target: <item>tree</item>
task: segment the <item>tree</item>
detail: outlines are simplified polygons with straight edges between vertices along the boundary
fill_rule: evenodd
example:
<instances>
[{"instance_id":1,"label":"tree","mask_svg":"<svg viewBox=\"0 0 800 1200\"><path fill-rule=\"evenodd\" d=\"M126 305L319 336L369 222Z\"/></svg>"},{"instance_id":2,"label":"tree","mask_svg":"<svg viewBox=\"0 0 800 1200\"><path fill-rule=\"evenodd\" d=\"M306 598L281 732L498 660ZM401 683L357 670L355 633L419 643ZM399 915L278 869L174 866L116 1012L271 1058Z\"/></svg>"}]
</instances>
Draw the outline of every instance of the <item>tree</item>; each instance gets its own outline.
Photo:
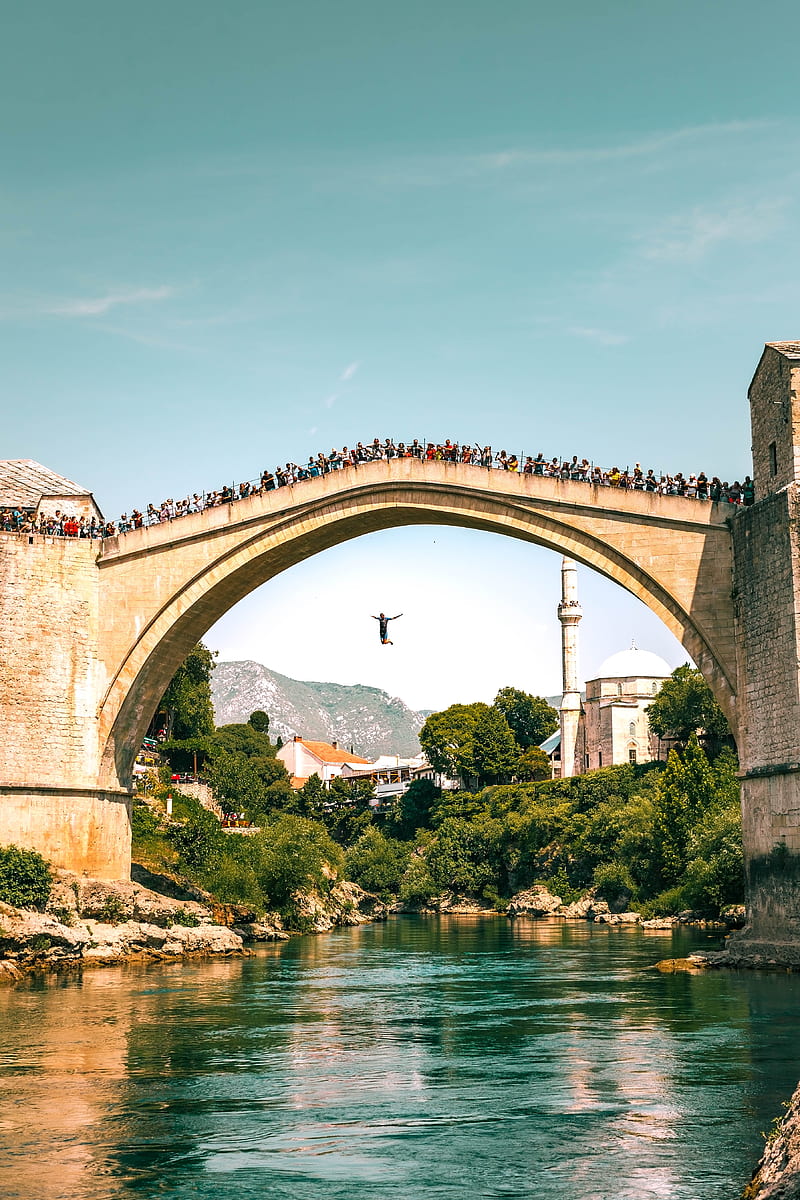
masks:
<instances>
[{"instance_id":1,"label":"tree","mask_svg":"<svg viewBox=\"0 0 800 1200\"><path fill-rule=\"evenodd\" d=\"M293 808L295 800L287 772L282 762L276 758L276 752L266 732L260 732L249 723L221 726L208 741L209 766L207 770L212 789L220 804L229 811L245 810L252 819L273 810Z\"/></svg>"},{"instance_id":2,"label":"tree","mask_svg":"<svg viewBox=\"0 0 800 1200\"><path fill-rule=\"evenodd\" d=\"M647 710L650 728L657 736L674 740L680 749L687 746L692 735L696 735L710 756L715 758L724 747L734 745L728 722L699 670L685 664L673 671L670 679L666 680Z\"/></svg>"},{"instance_id":3,"label":"tree","mask_svg":"<svg viewBox=\"0 0 800 1200\"><path fill-rule=\"evenodd\" d=\"M542 781L552 778L552 771L550 761L546 753L537 745L531 745L519 758L516 769L517 778L521 781Z\"/></svg>"},{"instance_id":4,"label":"tree","mask_svg":"<svg viewBox=\"0 0 800 1200\"><path fill-rule=\"evenodd\" d=\"M440 712L430 714L420 732L420 742L431 765L438 772L451 778L466 778L474 774L474 734L477 721L482 714L489 711L489 706L480 701L469 705L455 704Z\"/></svg>"},{"instance_id":5,"label":"tree","mask_svg":"<svg viewBox=\"0 0 800 1200\"><path fill-rule=\"evenodd\" d=\"M524 750L539 745L558 728L559 720L558 712L543 697L535 696L513 687L507 686L499 690L494 700L494 707L505 717L520 748Z\"/></svg>"},{"instance_id":6,"label":"tree","mask_svg":"<svg viewBox=\"0 0 800 1200\"><path fill-rule=\"evenodd\" d=\"M376 893L383 898L398 894L402 880L409 863L411 852L409 844L392 838L387 838L376 827L369 827L345 853L345 875L368 891Z\"/></svg>"},{"instance_id":7,"label":"tree","mask_svg":"<svg viewBox=\"0 0 800 1200\"><path fill-rule=\"evenodd\" d=\"M321 779L317 773L313 773L299 790L297 794L297 804L300 815L309 819L317 821L322 820L327 792Z\"/></svg>"},{"instance_id":8,"label":"tree","mask_svg":"<svg viewBox=\"0 0 800 1200\"><path fill-rule=\"evenodd\" d=\"M407 789L398 799L389 819L389 825L400 839L412 839L417 830L429 827L432 807L442 793L430 778L417 778L410 783Z\"/></svg>"},{"instance_id":9,"label":"tree","mask_svg":"<svg viewBox=\"0 0 800 1200\"><path fill-rule=\"evenodd\" d=\"M172 739L185 739L198 738L214 734L214 717L211 695L210 679L215 655L201 641L189 653L174 675L163 696L160 708L166 710L168 717L168 730Z\"/></svg>"},{"instance_id":10,"label":"tree","mask_svg":"<svg viewBox=\"0 0 800 1200\"><path fill-rule=\"evenodd\" d=\"M482 784L494 784L508 781L515 770L519 757L519 748L509 725L504 716L496 708L484 706L485 711L480 712L475 722L472 741L473 749L473 772L479 779Z\"/></svg>"},{"instance_id":11,"label":"tree","mask_svg":"<svg viewBox=\"0 0 800 1200\"><path fill-rule=\"evenodd\" d=\"M680 882L687 864L687 849L691 833L704 814L713 807L717 794L715 777L708 760L696 737L693 733L681 757L675 749L670 751L666 767L658 782L655 793L654 843L663 881L672 885Z\"/></svg>"},{"instance_id":12,"label":"tree","mask_svg":"<svg viewBox=\"0 0 800 1200\"><path fill-rule=\"evenodd\" d=\"M255 710L249 715L248 722L257 732L267 734L269 729L269 715L262 710Z\"/></svg>"},{"instance_id":13,"label":"tree","mask_svg":"<svg viewBox=\"0 0 800 1200\"><path fill-rule=\"evenodd\" d=\"M374 788L368 780L346 780L340 777L335 777L330 781L322 819L332 838L342 846L347 847L353 845L372 822L372 809L370 801L374 799Z\"/></svg>"}]
</instances>

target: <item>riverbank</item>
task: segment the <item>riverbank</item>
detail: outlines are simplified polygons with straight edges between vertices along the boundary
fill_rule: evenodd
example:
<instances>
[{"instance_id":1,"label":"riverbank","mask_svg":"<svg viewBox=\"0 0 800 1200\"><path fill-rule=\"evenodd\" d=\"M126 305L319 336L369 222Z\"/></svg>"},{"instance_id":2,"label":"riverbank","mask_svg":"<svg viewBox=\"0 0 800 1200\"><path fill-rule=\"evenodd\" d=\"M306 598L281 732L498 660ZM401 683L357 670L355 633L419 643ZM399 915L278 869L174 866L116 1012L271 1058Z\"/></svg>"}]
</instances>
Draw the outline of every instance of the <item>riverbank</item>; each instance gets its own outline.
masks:
<instances>
[{"instance_id":1,"label":"riverbank","mask_svg":"<svg viewBox=\"0 0 800 1200\"><path fill-rule=\"evenodd\" d=\"M213 898L172 878L139 871L153 887L139 882L105 882L58 870L55 875L45 912L18 908L0 902L0 983L15 983L34 973L118 965L127 962L168 961L208 957L220 958L248 955L254 943L287 940L293 933L326 931L338 926L357 925L385 918L385 907L355 884L339 881L326 895L306 894L297 897L296 908L301 929L286 929L278 913L257 914L244 906L216 902Z\"/></svg>"},{"instance_id":2,"label":"riverbank","mask_svg":"<svg viewBox=\"0 0 800 1200\"><path fill-rule=\"evenodd\" d=\"M245 956L254 943L282 940L301 933L313 933L385 919L389 915L484 915L513 920L550 918L667 930L679 926L695 926L724 934L742 925L744 910L734 906L720 920L709 920L689 911L676 916L646 919L641 913L629 910L624 896L610 903L593 890L569 904L540 884L515 894L504 908L492 907L474 896L448 892L419 904L386 903L351 881L334 881L328 891L299 893L294 895L292 924L288 926L277 912L260 914L243 905L222 902L184 878L154 872L134 862L131 882L106 882L63 871L56 871L44 912L0 904L0 982L13 982L35 972L117 964L129 961L172 961L183 958ZM745 961L726 950L695 957L691 965L696 969L713 966L774 966L770 961Z\"/></svg>"}]
</instances>

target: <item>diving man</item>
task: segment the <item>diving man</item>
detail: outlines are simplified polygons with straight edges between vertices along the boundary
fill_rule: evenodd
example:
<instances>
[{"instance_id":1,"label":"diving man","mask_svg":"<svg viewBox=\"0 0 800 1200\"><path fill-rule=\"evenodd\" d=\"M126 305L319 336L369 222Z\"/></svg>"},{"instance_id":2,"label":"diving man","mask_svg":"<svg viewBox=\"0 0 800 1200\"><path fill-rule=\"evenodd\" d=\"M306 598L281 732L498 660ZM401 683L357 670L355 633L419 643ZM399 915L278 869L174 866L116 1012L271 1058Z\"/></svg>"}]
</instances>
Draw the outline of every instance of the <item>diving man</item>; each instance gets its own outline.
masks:
<instances>
[{"instance_id":1,"label":"diving man","mask_svg":"<svg viewBox=\"0 0 800 1200\"><path fill-rule=\"evenodd\" d=\"M372 618L379 621L379 633L381 644L385 645L388 644L393 645L393 643L388 637L388 622L402 616L403 614L398 614L394 617L387 617L382 611L379 616Z\"/></svg>"}]
</instances>

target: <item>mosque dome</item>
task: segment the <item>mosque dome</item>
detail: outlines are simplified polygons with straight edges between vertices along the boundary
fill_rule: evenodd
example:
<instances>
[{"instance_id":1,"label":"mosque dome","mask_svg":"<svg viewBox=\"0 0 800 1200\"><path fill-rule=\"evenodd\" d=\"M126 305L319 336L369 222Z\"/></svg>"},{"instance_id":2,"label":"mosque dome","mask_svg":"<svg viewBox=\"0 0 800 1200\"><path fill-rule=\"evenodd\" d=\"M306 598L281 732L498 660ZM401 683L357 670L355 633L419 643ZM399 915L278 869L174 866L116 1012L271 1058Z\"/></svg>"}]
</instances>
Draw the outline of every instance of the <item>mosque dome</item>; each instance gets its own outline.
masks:
<instances>
[{"instance_id":1,"label":"mosque dome","mask_svg":"<svg viewBox=\"0 0 800 1200\"><path fill-rule=\"evenodd\" d=\"M604 679L637 678L668 678L671 674L671 669L665 660L655 653L640 649L633 644L630 648L613 654L602 663L595 678Z\"/></svg>"}]
</instances>

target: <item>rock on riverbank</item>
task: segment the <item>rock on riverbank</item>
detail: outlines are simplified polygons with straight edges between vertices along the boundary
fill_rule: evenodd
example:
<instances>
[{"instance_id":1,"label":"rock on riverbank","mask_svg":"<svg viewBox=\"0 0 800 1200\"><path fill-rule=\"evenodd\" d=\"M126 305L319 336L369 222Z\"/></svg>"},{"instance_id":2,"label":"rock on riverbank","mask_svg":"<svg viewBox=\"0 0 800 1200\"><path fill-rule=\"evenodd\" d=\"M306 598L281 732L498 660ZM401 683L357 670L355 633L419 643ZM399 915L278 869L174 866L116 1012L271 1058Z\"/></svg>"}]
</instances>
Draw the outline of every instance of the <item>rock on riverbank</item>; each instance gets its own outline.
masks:
<instances>
[{"instance_id":1,"label":"rock on riverbank","mask_svg":"<svg viewBox=\"0 0 800 1200\"><path fill-rule=\"evenodd\" d=\"M788 1105L784 1117L769 1135L764 1153L750 1183L746 1187L742 1195L742 1200L796 1200L800 1195L800 1085Z\"/></svg>"},{"instance_id":2,"label":"rock on riverbank","mask_svg":"<svg viewBox=\"0 0 800 1200\"><path fill-rule=\"evenodd\" d=\"M202 900L194 898L173 880L163 880L169 896L135 882L104 882L58 871L54 880L46 912L18 909L0 902L0 982L13 982L32 972L117 964L132 961L163 961L191 957L243 955L252 942L284 940L290 936L277 914L258 915L241 905L221 904L193 888L193 896L204 895ZM325 896L297 895L295 903L304 931L313 932L380 919L386 912L375 898L352 883L339 883Z\"/></svg>"}]
</instances>

